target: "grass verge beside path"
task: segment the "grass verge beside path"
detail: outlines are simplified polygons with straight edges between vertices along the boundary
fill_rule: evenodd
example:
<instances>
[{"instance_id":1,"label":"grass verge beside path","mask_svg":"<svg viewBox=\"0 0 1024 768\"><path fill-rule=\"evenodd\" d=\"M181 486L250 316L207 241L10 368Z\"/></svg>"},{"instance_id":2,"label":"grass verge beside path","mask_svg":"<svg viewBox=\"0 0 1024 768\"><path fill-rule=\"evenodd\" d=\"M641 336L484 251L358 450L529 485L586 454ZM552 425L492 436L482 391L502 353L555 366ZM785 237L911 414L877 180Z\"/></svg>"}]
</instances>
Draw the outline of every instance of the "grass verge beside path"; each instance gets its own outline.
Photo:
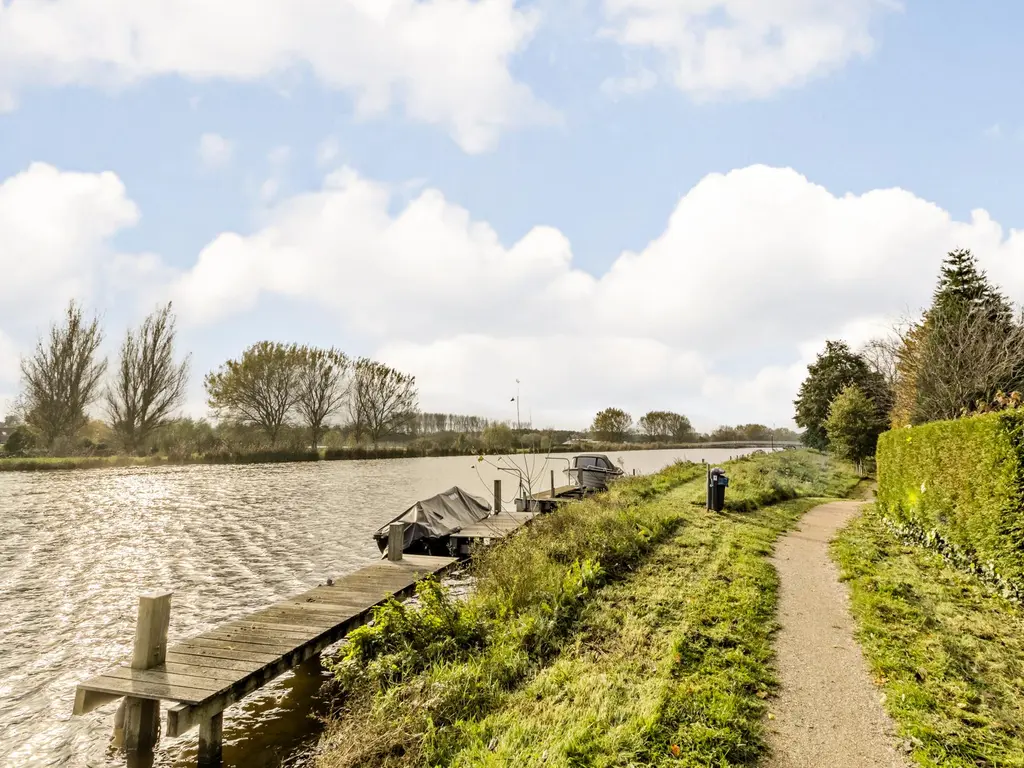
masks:
<instances>
[{"instance_id":1,"label":"grass verge beside path","mask_svg":"<svg viewBox=\"0 0 1024 768\"><path fill-rule=\"evenodd\" d=\"M833 546L833 554L852 590L852 609L859 628L858 636L877 680L886 693L885 706L896 721L902 735L913 745L913 757L919 765L940 768L986 767L1024 768L1024 612L973 577L947 564L939 554L895 540L873 508L848 527Z\"/></svg>"},{"instance_id":2,"label":"grass verge beside path","mask_svg":"<svg viewBox=\"0 0 1024 768\"><path fill-rule=\"evenodd\" d=\"M374 627L352 633L335 667L341 709L323 739L319 767L418 765L754 765L763 750L759 725L773 681L769 666L777 580L767 557L775 538L816 502L806 496L845 495L858 482L853 474L805 451L730 462L730 506L747 511L713 514L694 502L704 484L704 467L679 465L655 477L624 481L603 499L567 507L484 554L475 568L478 590L464 605L451 601L436 587L425 587L423 607L411 609L393 603L378 614Z\"/></svg>"}]
</instances>

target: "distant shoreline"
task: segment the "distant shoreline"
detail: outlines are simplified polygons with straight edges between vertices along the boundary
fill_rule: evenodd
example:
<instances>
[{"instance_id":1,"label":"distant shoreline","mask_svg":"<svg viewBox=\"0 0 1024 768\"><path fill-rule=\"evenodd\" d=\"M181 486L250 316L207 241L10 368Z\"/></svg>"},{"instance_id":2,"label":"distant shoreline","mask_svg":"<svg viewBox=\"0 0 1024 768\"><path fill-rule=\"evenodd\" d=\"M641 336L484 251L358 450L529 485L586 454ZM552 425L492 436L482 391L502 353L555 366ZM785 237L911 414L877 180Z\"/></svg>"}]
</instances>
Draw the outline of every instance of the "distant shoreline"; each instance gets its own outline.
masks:
<instances>
[{"instance_id":1,"label":"distant shoreline","mask_svg":"<svg viewBox=\"0 0 1024 768\"><path fill-rule=\"evenodd\" d=\"M321 451L272 451L245 453L226 453L195 455L191 457L145 456L16 457L0 458L0 472L64 471L90 469L202 465L305 463L324 461L349 461L482 455L477 451L428 450L424 451L409 450L401 446L383 446L376 448L350 448ZM682 450L744 448L795 447L796 443L761 441L739 441L724 443L705 442L687 443L586 443L559 446L548 451L536 451L525 449L518 452L538 455L572 454L588 452L602 453L653 450ZM510 455L502 451L492 451L483 455Z\"/></svg>"}]
</instances>

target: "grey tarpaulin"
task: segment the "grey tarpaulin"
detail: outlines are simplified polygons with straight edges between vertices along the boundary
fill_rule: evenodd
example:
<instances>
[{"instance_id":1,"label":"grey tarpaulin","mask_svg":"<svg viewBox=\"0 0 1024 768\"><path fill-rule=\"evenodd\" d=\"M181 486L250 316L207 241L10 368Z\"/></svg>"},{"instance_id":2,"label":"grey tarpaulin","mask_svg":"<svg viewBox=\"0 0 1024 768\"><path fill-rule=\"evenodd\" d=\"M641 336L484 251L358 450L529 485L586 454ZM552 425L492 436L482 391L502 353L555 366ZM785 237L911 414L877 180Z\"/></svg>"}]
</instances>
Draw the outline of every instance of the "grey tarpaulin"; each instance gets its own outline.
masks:
<instances>
[{"instance_id":1,"label":"grey tarpaulin","mask_svg":"<svg viewBox=\"0 0 1024 768\"><path fill-rule=\"evenodd\" d=\"M386 549L390 523L401 522L407 523L405 529L403 552L422 539L435 539L450 535L469 525L485 518L490 514L491 506L484 500L468 493L458 487L454 487L433 497L417 502L404 512L377 531L375 537L382 552Z\"/></svg>"}]
</instances>

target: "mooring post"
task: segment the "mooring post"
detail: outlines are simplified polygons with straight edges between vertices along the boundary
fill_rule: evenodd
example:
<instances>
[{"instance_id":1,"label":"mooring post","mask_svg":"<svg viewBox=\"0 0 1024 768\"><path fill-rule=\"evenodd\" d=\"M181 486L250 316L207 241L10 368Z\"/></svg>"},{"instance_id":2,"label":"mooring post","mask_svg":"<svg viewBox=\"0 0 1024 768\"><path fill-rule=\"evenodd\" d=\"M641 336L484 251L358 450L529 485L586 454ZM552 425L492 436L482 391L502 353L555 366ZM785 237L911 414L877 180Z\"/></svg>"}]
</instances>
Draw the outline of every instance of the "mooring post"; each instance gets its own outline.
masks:
<instances>
[{"instance_id":1,"label":"mooring post","mask_svg":"<svg viewBox=\"0 0 1024 768\"><path fill-rule=\"evenodd\" d=\"M551 495L552 501L555 497L555 492L556 488L555 483L555 475L554 470L550 470L550 475Z\"/></svg>"},{"instance_id":2,"label":"mooring post","mask_svg":"<svg viewBox=\"0 0 1024 768\"><path fill-rule=\"evenodd\" d=\"M494 479L494 513L496 514L502 511L501 479Z\"/></svg>"},{"instance_id":3,"label":"mooring post","mask_svg":"<svg viewBox=\"0 0 1024 768\"><path fill-rule=\"evenodd\" d=\"M389 527L388 550L388 560L394 562L401 561L403 557L404 537L405 524L400 522L392 522Z\"/></svg>"},{"instance_id":4,"label":"mooring post","mask_svg":"<svg viewBox=\"0 0 1024 768\"><path fill-rule=\"evenodd\" d=\"M200 723L198 746L198 768L219 768L222 764L222 742L223 712L214 715L207 720Z\"/></svg>"},{"instance_id":5,"label":"mooring post","mask_svg":"<svg viewBox=\"0 0 1024 768\"><path fill-rule=\"evenodd\" d=\"M166 656L171 600L171 593L142 595L139 599L134 649L131 667L136 670L144 670L163 664ZM129 755L150 755L159 740L159 701L126 696L124 711L124 745Z\"/></svg>"}]
</instances>

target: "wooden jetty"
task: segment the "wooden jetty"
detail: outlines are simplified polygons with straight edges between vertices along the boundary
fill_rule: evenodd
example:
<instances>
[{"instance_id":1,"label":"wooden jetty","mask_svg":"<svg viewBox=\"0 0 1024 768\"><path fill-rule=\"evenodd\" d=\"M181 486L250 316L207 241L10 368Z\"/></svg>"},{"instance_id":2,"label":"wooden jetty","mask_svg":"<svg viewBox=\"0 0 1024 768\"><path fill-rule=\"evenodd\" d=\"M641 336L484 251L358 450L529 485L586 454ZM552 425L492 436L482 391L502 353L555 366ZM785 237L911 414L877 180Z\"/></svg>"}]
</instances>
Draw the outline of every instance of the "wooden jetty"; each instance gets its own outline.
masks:
<instances>
[{"instance_id":1,"label":"wooden jetty","mask_svg":"<svg viewBox=\"0 0 1024 768\"><path fill-rule=\"evenodd\" d=\"M78 684L73 713L79 716L118 699L124 700L115 722L123 726L123 745L134 763L139 755L151 755L158 741L160 701L170 702L164 734L175 738L199 726L198 765L202 768L221 766L223 710L344 638L351 630L368 622L374 609L391 598L411 595L421 579L446 573L460 563L460 558L403 555L404 522L391 523L387 559L168 647L171 593L141 596L132 661ZM501 511L501 481L495 481L495 514L453 535L460 555L468 554L474 542L488 543L511 534L576 490L572 485L556 489L552 472L551 489L524 500L523 511Z\"/></svg>"},{"instance_id":2,"label":"wooden jetty","mask_svg":"<svg viewBox=\"0 0 1024 768\"><path fill-rule=\"evenodd\" d=\"M413 593L418 582L427 576L443 574L459 563L456 558L402 556L399 549L398 558L381 561L335 581L329 586L320 586L167 648L167 635L170 613L171 594L143 596L140 601L132 663L118 667L78 685L73 714L80 715L124 696L124 746L129 753L150 753L157 744L159 701L169 701L165 735L178 737L198 725L200 729L198 764L203 768L221 765L222 710L334 644L370 618L373 609L392 596L401 597Z\"/></svg>"}]
</instances>

